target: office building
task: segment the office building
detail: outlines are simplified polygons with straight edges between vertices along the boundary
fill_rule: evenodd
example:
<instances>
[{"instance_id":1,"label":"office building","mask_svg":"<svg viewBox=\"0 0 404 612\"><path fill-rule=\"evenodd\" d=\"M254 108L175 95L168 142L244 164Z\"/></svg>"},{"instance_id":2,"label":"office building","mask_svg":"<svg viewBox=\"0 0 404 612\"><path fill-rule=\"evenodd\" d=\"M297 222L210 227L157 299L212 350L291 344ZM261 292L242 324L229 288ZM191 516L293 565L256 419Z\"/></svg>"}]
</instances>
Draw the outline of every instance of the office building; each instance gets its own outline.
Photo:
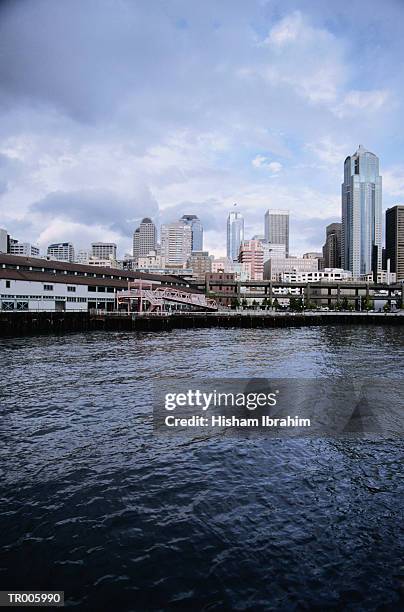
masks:
<instances>
[{"instance_id":1,"label":"office building","mask_svg":"<svg viewBox=\"0 0 404 612\"><path fill-rule=\"evenodd\" d=\"M137 269L141 270L142 269L163 269L166 263L165 258L160 255L155 251L150 251L148 255L142 256L137 259Z\"/></svg>"},{"instance_id":2,"label":"office building","mask_svg":"<svg viewBox=\"0 0 404 612\"><path fill-rule=\"evenodd\" d=\"M398 281L404 280L404 205L396 205L386 211L386 262L390 261L390 272L395 273Z\"/></svg>"},{"instance_id":3,"label":"office building","mask_svg":"<svg viewBox=\"0 0 404 612\"><path fill-rule=\"evenodd\" d=\"M382 262L382 179L379 173L379 158L360 145L358 149L352 156L348 156L344 163L344 181L342 185L342 216L341 249L342 267L346 270L350 270L355 278L373 272L376 279L377 272L381 270Z\"/></svg>"},{"instance_id":4,"label":"office building","mask_svg":"<svg viewBox=\"0 0 404 612\"><path fill-rule=\"evenodd\" d=\"M239 263L244 264L248 267L249 273L249 278L252 280L263 280L264 252L262 244L260 240L245 240L240 244Z\"/></svg>"},{"instance_id":5,"label":"office building","mask_svg":"<svg viewBox=\"0 0 404 612\"><path fill-rule=\"evenodd\" d=\"M264 224L265 222L265 239L267 243L281 244L285 245L286 258L289 256L289 211L287 210L268 209L265 215Z\"/></svg>"},{"instance_id":6,"label":"office building","mask_svg":"<svg viewBox=\"0 0 404 612\"><path fill-rule=\"evenodd\" d=\"M94 242L91 246L91 256L94 258L106 260L110 259L115 260L117 259L117 245L114 243Z\"/></svg>"},{"instance_id":7,"label":"office building","mask_svg":"<svg viewBox=\"0 0 404 612\"><path fill-rule=\"evenodd\" d=\"M297 282L301 283L318 282L332 282L352 280L352 273L349 271L345 271L340 268L324 268L326 269L306 272L291 271L283 272L280 280L283 282Z\"/></svg>"},{"instance_id":8,"label":"office building","mask_svg":"<svg viewBox=\"0 0 404 612\"><path fill-rule=\"evenodd\" d=\"M191 247L192 251L199 251L199 252L203 250L203 228L202 224L200 220L196 215L191 214L189 215L183 215L180 220L191 227L192 236L191 241Z\"/></svg>"},{"instance_id":9,"label":"office building","mask_svg":"<svg viewBox=\"0 0 404 612\"><path fill-rule=\"evenodd\" d=\"M264 253L264 262L273 257L278 258L286 258L286 246L283 244L268 243L265 241L261 241Z\"/></svg>"},{"instance_id":10,"label":"office building","mask_svg":"<svg viewBox=\"0 0 404 612\"><path fill-rule=\"evenodd\" d=\"M68 242L62 243L56 243L49 245L47 250L47 254L50 259L54 259L59 261L70 262L74 262L75 259L74 248L72 244Z\"/></svg>"},{"instance_id":11,"label":"office building","mask_svg":"<svg viewBox=\"0 0 404 612\"><path fill-rule=\"evenodd\" d=\"M10 239L9 244L9 253L13 255L23 256L30 257L39 257L40 253L39 247L27 242L20 242L17 240Z\"/></svg>"},{"instance_id":12,"label":"office building","mask_svg":"<svg viewBox=\"0 0 404 612\"><path fill-rule=\"evenodd\" d=\"M341 239L342 223L332 223L327 226L326 231L326 240L323 249L324 268L337 268L341 267Z\"/></svg>"},{"instance_id":13,"label":"office building","mask_svg":"<svg viewBox=\"0 0 404 612\"><path fill-rule=\"evenodd\" d=\"M269 258L264 264L264 278L269 280L278 281L282 280L282 276L284 273L291 272L297 274L301 273L314 272L318 272L318 261L315 259L307 259L291 257L286 258Z\"/></svg>"},{"instance_id":14,"label":"office building","mask_svg":"<svg viewBox=\"0 0 404 612\"><path fill-rule=\"evenodd\" d=\"M133 257L145 256L151 251L155 251L157 242L157 230L155 225L150 218L143 218L139 226L135 231L133 237Z\"/></svg>"},{"instance_id":15,"label":"office building","mask_svg":"<svg viewBox=\"0 0 404 612\"><path fill-rule=\"evenodd\" d=\"M176 265L184 267L191 254L192 248L192 231L191 226L184 223L181 221L171 223L162 225L161 230L161 256L165 258L166 265Z\"/></svg>"},{"instance_id":16,"label":"office building","mask_svg":"<svg viewBox=\"0 0 404 612\"><path fill-rule=\"evenodd\" d=\"M193 251L188 261L188 267L192 269L194 277L199 278L205 278L206 273L211 273L212 269L212 257L210 256L208 251Z\"/></svg>"},{"instance_id":17,"label":"office building","mask_svg":"<svg viewBox=\"0 0 404 612\"><path fill-rule=\"evenodd\" d=\"M241 242L244 240L244 219L241 213L237 212L230 212L227 219L227 257L233 261L238 261L239 254Z\"/></svg>"},{"instance_id":18,"label":"office building","mask_svg":"<svg viewBox=\"0 0 404 612\"><path fill-rule=\"evenodd\" d=\"M0 253L7 253L8 251L9 238L8 233L6 229L1 229L0 227Z\"/></svg>"}]
</instances>

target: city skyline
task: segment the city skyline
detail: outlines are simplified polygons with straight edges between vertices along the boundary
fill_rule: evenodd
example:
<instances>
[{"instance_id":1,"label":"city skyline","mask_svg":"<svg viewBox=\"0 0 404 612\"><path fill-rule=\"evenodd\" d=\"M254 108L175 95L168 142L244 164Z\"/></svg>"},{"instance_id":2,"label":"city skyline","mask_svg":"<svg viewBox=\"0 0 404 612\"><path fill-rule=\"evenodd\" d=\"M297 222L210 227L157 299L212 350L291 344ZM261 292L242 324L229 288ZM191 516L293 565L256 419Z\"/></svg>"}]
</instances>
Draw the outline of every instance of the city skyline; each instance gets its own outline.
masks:
<instances>
[{"instance_id":1,"label":"city skyline","mask_svg":"<svg viewBox=\"0 0 404 612\"><path fill-rule=\"evenodd\" d=\"M404 201L404 141L398 129L402 112L402 82L395 68L404 54L400 28L404 13L404 5L390 0L382 7L376 2L354 1L348 11L313 1L206 3L197 10L180 1L163 8L123 2L118 11L102 0L95 6L71 2L53 3L43 0L35 4L4 3L1 8L3 54L0 60L2 75L0 161L0 226L30 242L39 244L43 252L50 243L73 241L78 250L99 239L117 243L120 252L130 252L133 229L148 215L160 226L191 212L204 221L204 249L221 256L217 249L231 204L237 200L246 220L246 237L261 233L261 215L268 207L291 210L290 252L301 253L318 249L323 242L324 227L340 219L341 161L362 142L381 159L383 182L383 211ZM155 28L159 33L159 46L153 45ZM156 67L164 67L164 79Z\"/></svg>"}]
</instances>

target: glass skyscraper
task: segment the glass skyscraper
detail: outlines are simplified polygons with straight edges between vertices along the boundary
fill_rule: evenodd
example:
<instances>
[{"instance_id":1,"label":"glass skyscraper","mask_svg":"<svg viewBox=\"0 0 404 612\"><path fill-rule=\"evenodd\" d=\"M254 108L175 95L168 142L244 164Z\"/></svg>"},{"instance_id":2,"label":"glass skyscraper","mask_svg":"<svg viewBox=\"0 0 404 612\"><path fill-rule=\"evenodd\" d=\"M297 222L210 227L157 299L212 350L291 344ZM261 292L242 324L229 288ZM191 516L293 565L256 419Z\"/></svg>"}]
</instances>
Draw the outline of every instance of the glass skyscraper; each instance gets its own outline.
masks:
<instances>
[{"instance_id":1,"label":"glass skyscraper","mask_svg":"<svg viewBox=\"0 0 404 612\"><path fill-rule=\"evenodd\" d=\"M244 219L241 213L237 212L230 212L227 219L227 257L233 261L238 261L240 246L241 243L244 239Z\"/></svg>"},{"instance_id":2,"label":"glass skyscraper","mask_svg":"<svg viewBox=\"0 0 404 612\"><path fill-rule=\"evenodd\" d=\"M342 224L341 247L342 264L345 270L350 270L355 278L373 272L375 280L377 272L382 269L382 179L379 173L379 158L360 145L355 154L346 158L344 165L344 181L342 185Z\"/></svg>"},{"instance_id":3,"label":"glass skyscraper","mask_svg":"<svg viewBox=\"0 0 404 612\"><path fill-rule=\"evenodd\" d=\"M182 215L181 221L190 226L192 231L192 246L191 244L192 251L203 251L203 228L202 224L200 220L197 216L193 214L188 215Z\"/></svg>"}]
</instances>

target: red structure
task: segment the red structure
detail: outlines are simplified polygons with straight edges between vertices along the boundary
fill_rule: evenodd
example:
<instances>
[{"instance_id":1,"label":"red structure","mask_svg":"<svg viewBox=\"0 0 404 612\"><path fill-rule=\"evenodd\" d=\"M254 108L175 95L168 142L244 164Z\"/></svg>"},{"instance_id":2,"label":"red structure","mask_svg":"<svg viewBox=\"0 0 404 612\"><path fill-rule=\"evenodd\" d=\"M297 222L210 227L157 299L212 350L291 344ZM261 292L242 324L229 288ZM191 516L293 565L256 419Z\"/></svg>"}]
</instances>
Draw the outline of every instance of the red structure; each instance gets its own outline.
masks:
<instances>
[{"instance_id":1,"label":"red structure","mask_svg":"<svg viewBox=\"0 0 404 612\"><path fill-rule=\"evenodd\" d=\"M187 305L203 311L216 311L218 308L216 301L208 298L203 293L195 293L174 287L168 286L164 286L154 281L149 281L138 279L128 283L128 290L117 292L117 299L118 305L127 304L128 312L132 311L131 303L136 302L138 312L163 312L165 303L173 303Z\"/></svg>"}]
</instances>

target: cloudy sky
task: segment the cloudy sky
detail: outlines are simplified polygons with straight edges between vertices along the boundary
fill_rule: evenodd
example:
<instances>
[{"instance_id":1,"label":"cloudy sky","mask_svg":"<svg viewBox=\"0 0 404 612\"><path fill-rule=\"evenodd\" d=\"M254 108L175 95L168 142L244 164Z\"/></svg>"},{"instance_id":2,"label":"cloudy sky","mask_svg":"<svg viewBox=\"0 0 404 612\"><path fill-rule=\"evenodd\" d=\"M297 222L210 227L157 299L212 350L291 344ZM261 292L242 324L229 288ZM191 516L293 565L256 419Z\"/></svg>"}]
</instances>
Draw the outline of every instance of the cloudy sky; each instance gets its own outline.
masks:
<instances>
[{"instance_id":1,"label":"cloudy sky","mask_svg":"<svg viewBox=\"0 0 404 612\"><path fill-rule=\"evenodd\" d=\"M356 0L333 2L317 0L11 0L0 2L0 225L18 239L38 243L43 250L52 241L72 241L77 248L85 248L94 240L116 240L122 255L131 249L131 234L143 216L151 216L157 224L179 218L183 213L197 213L205 226L205 248L218 255L224 254L226 216L235 201L245 216L247 236L263 232L263 219L266 208L288 208L291 212L291 251L296 254L322 247L325 225L339 218L343 159L361 143L381 157L384 208L404 200L404 36L404 2L400 0Z\"/></svg>"}]
</instances>

